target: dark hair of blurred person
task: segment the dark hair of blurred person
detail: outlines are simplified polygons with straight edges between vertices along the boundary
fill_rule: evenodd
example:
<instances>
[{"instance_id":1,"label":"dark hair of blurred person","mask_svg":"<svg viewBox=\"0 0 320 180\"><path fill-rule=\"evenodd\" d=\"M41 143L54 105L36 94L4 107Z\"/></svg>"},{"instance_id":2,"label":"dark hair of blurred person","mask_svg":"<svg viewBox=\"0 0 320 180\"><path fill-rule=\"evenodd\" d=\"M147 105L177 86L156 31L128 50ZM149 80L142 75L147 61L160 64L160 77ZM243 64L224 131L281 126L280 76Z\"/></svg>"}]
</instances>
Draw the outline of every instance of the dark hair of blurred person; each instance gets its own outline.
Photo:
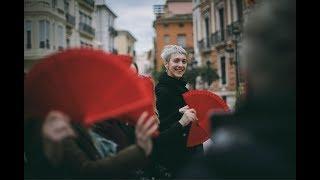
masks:
<instances>
[{"instance_id":1,"label":"dark hair of blurred person","mask_svg":"<svg viewBox=\"0 0 320 180\"><path fill-rule=\"evenodd\" d=\"M138 74L139 74L139 69L137 64L135 63L137 62L133 62L130 66L131 69Z\"/></svg>"},{"instance_id":2,"label":"dark hair of blurred person","mask_svg":"<svg viewBox=\"0 0 320 180\"><path fill-rule=\"evenodd\" d=\"M234 114L213 114L211 118L212 122L213 133L212 137L213 143L205 159L195 160L185 167L181 173L190 177L210 177L211 179L232 178L242 179L247 178L259 179L264 178L296 178L296 118L295 114L296 110L296 82L296 59L295 55L296 49L295 34L296 22L296 2L289 0L282 0L280 1L262 1L249 18L244 30L244 34L243 53L241 57L241 68L246 71L247 89L247 94L246 101L242 103L239 110Z\"/></svg>"}]
</instances>

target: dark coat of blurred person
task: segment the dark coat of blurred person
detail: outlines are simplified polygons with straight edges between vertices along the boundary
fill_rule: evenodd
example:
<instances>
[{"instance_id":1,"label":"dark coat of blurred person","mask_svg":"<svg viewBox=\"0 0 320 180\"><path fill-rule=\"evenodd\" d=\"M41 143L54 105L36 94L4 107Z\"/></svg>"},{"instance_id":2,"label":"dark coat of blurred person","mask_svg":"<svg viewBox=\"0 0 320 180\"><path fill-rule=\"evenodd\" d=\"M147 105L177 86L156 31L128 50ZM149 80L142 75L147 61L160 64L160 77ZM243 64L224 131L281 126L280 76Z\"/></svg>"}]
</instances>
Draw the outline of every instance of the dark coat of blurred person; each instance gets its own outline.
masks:
<instances>
[{"instance_id":1,"label":"dark coat of blurred person","mask_svg":"<svg viewBox=\"0 0 320 180\"><path fill-rule=\"evenodd\" d=\"M41 129L42 125L41 121L29 121L29 124L33 124L34 128L27 128L25 142L25 151L27 155L28 161L25 167L25 178L103 178L107 179L112 178L134 178L134 170L145 165L147 157L150 153L150 146L146 149L145 143L151 142L149 130L155 129L154 126L147 128L147 123L138 125L136 126L141 130L136 130L137 136L137 144L129 146L120 151L108 156L103 157L97 147L96 141L91 135L88 129L85 128L79 124L74 123L70 126L74 131L77 137L72 137L70 136L53 143L55 146L45 149L42 147L49 141L44 141ZM59 162L54 163L56 157L52 156L47 156L47 154L57 154L57 152L61 152ZM149 134L147 139L142 139L147 137L145 133ZM30 136L33 132L34 136Z\"/></svg>"},{"instance_id":2,"label":"dark coat of blurred person","mask_svg":"<svg viewBox=\"0 0 320 180\"><path fill-rule=\"evenodd\" d=\"M185 50L179 46L173 45L167 45L162 52L162 56L166 69L166 73L164 73L160 76L159 81L155 88L156 100L156 105L159 116L160 123L159 125L160 135L155 141L155 146L153 156L154 162L158 163L164 168L168 175L161 178L174 178L177 171L181 168L184 163L194 156L203 155L203 148L202 144L191 148L187 148L186 144L191 122L196 120L196 115L194 110L187 107L185 102L183 99L182 94L188 91L186 84L183 80L182 77L186 69L187 63L187 54Z\"/></svg>"},{"instance_id":3,"label":"dark coat of blurred person","mask_svg":"<svg viewBox=\"0 0 320 180\"><path fill-rule=\"evenodd\" d=\"M262 179L266 178L275 179L296 179L296 119L296 92L295 88L296 74L295 75L296 62L295 51L296 53L295 30L296 26L295 1L285 0L279 1L263 1L259 8L252 12L251 16L245 29L242 60L241 67L245 69L247 73L246 79L248 84L246 101L241 103L240 107L235 114L217 114L212 116L213 136L212 134L213 143L208 151L208 156L204 159L195 159L184 167L180 172L183 176L187 175L191 178L200 178L220 179L225 178L244 179Z\"/></svg>"}]
</instances>

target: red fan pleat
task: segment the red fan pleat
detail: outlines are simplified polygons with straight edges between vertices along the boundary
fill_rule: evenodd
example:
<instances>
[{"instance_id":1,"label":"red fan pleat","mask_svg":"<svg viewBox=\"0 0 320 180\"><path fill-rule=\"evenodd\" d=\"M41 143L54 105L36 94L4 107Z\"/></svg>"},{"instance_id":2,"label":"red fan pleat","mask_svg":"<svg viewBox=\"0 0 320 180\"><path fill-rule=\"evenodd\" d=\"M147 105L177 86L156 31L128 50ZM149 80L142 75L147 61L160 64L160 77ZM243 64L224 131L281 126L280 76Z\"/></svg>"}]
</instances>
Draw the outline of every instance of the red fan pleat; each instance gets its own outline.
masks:
<instances>
[{"instance_id":1,"label":"red fan pleat","mask_svg":"<svg viewBox=\"0 0 320 180\"><path fill-rule=\"evenodd\" d=\"M189 134L187 142L187 147L190 147L201 144L210 138L211 132L211 126L210 121L208 118L208 113L215 110L221 110L228 111L229 109L226 103L217 95L209 91L203 90L193 90L187 92L183 94L183 97L187 105L191 108L195 109L197 113L198 122L196 123L192 123Z\"/></svg>"}]
</instances>

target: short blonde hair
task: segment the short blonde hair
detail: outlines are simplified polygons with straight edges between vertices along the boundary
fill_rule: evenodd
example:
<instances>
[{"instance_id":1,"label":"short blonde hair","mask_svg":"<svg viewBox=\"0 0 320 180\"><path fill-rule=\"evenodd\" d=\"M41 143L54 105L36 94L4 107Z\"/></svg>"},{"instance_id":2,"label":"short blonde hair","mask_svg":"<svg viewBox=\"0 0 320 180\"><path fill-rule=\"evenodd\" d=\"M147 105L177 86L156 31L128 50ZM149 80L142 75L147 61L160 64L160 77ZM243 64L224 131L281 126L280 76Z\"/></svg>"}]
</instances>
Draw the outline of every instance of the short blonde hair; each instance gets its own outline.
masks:
<instances>
[{"instance_id":1,"label":"short blonde hair","mask_svg":"<svg viewBox=\"0 0 320 180\"><path fill-rule=\"evenodd\" d=\"M184 50L181 46L175 45L166 45L162 51L161 53L161 57L165 62L169 62L170 58L172 54L182 54L186 56L187 58L187 53L185 49Z\"/></svg>"}]
</instances>

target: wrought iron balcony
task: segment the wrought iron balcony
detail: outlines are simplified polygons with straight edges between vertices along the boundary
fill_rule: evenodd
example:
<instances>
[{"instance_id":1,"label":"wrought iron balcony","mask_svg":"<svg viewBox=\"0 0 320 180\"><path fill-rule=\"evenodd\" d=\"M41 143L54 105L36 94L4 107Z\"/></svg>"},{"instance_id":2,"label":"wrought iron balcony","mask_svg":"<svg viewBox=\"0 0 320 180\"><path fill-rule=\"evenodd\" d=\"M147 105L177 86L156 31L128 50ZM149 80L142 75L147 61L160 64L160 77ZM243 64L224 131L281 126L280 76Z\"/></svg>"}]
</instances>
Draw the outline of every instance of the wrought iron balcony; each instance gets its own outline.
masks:
<instances>
[{"instance_id":1,"label":"wrought iron balcony","mask_svg":"<svg viewBox=\"0 0 320 180\"><path fill-rule=\"evenodd\" d=\"M238 21L233 22L229 25L227 27L227 33L229 37L233 37L235 35L240 35L242 31L243 27L242 28L243 23L242 25L242 20L238 20Z\"/></svg>"},{"instance_id":2,"label":"wrought iron balcony","mask_svg":"<svg viewBox=\"0 0 320 180\"><path fill-rule=\"evenodd\" d=\"M210 51L211 49L211 44L210 39L211 38L207 37L203 39L202 38L199 42L198 40L198 47L202 52L205 51Z\"/></svg>"},{"instance_id":3,"label":"wrought iron balcony","mask_svg":"<svg viewBox=\"0 0 320 180\"><path fill-rule=\"evenodd\" d=\"M205 46L204 41L202 38L199 42L198 40L198 48L200 49L204 49Z\"/></svg>"},{"instance_id":4,"label":"wrought iron balcony","mask_svg":"<svg viewBox=\"0 0 320 180\"><path fill-rule=\"evenodd\" d=\"M95 28L94 30L91 26L81 22L79 24L79 30L88 34L92 36L96 35L95 34Z\"/></svg>"},{"instance_id":5,"label":"wrought iron balcony","mask_svg":"<svg viewBox=\"0 0 320 180\"><path fill-rule=\"evenodd\" d=\"M225 37L224 39L224 31L216 31L216 32L211 34L211 41L213 45L214 45L223 41L224 41Z\"/></svg>"},{"instance_id":6,"label":"wrought iron balcony","mask_svg":"<svg viewBox=\"0 0 320 180\"><path fill-rule=\"evenodd\" d=\"M84 2L85 2L89 5L93 7L94 7L94 0L84 0Z\"/></svg>"},{"instance_id":7,"label":"wrought iron balcony","mask_svg":"<svg viewBox=\"0 0 320 180\"><path fill-rule=\"evenodd\" d=\"M74 26L75 26L75 17L71 15L68 13L66 15L66 20L69 25Z\"/></svg>"},{"instance_id":8,"label":"wrought iron balcony","mask_svg":"<svg viewBox=\"0 0 320 180\"><path fill-rule=\"evenodd\" d=\"M94 10L94 0L79 0L79 3L84 6L85 6L90 9L93 10Z\"/></svg>"}]
</instances>

